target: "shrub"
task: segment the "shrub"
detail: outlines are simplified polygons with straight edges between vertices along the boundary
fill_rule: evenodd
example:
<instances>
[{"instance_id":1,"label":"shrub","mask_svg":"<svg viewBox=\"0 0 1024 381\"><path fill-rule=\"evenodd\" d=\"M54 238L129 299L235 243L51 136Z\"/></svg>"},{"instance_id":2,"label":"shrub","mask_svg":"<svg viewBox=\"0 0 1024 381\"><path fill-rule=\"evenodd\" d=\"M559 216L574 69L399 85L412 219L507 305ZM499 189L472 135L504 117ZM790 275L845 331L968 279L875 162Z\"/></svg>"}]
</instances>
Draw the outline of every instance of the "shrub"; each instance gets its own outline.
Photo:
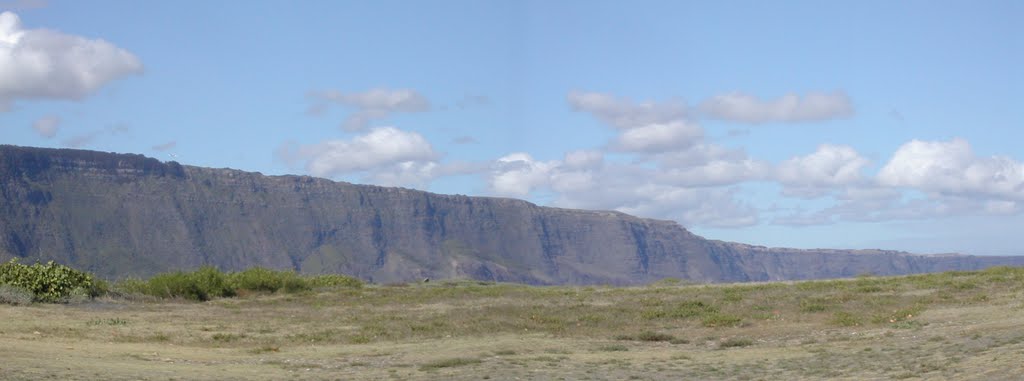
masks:
<instances>
[{"instance_id":1,"label":"shrub","mask_svg":"<svg viewBox=\"0 0 1024 381\"><path fill-rule=\"evenodd\" d=\"M111 286L111 292L123 296L133 294L147 294L148 282L137 278L127 278L117 282Z\"/></svg>"},{"instance_id":2,"label":"shrub","mask_svg":"<svg viewBox=\"0 0 1024 381\"><path fill-rule=\"evenodd\" d=\"M671 335L667 334L650 331L644 331L638 334L636 338L641 341L650 341L654 342L663 341L670 341L675 339L675 337Z\"/></svg>"},{"instance_id":3,"label":"shrub","mask_svg":"<svg viewBox=\"0 0 1024 381\"><path fill-rule=\"evenodd\" d=\"M312 288L309 283L307 279L296 276L292 276L284 279L284 291L288 293L294 293L311 290Z\"/></svg>"},{"instance_id":4,"label":"shrub","mask_svg":"<svg viewBox=\"0 0 1024 381\"><path fill-rule=\"evenodd\" d=\"M0 284L5 284L26 290L32 293L34 301L51 303L65 301L69 296L76 295L90 297L98 296L101 291L94 280L92 275L63 265L56 264L52 261L42 264L36 263L30 266L18 263L17 258L0 265Z\"/></svg>"},{"instance_id":5,"label":"shrub","mask_svg":"<svg viewBox=\"0 0 1024 381\"><path fill-rule=\"evenodd\" d=\"M235 290L228 285L227 277L221 272L212 266L205 266L191 273L179 272L158 274L150 279L144 289L144 293L158 297L171 298L182 298L201 301L206 301L216 297L235 296Z\"/></svg>"},{"instance_id":6,"label":"shrub","mask_svg":"<svg viewBox=\"0 0 1024 381\"><path fill-rule=\"evenodd\" d=\"M753 340L748 338L730 338L718 344L720 348L725 348L744 347L748 346L753 345Z\"/></svg>"},{"instance_id":7,"label":"shrub","mask_svg":"<svg viewBox=\"0 0 1024 381\"><path fill-rule=\"evenodd\" d=\"M294 273L281 271L276 271L259 267L244 270L240 272L236 272L229 275L229 283L231 287L237 290L242 290L273 293L281 289L285 286L286 278L293 278L297 277Z\"/></svg>"},{"instance_id":8,"label":"shrub","mask_svg":"<svg viewBox=\"0 0 1024 381\"><path fill-rule=\"evenodd\" d=\"M289 293L293 293L311 290L314 287L312 278L304 277L300 276L292 271L279 271L262 268L252 268L241 272L232 273L229 277L231 285L237 290L241 290L261 292L274 292L283 291Z\"/></svg>"}]
</instances>

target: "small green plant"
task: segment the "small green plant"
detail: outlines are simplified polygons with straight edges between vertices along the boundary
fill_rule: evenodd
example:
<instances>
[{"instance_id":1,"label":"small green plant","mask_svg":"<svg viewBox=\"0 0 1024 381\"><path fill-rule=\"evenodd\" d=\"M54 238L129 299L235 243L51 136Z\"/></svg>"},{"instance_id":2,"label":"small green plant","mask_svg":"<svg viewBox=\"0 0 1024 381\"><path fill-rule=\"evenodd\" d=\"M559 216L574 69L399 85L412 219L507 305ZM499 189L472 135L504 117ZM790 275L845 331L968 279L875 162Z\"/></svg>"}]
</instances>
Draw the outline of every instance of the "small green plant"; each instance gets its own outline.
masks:
<instances>
[{"instance_id":1,"label":"small green plant","mask_svg":"<svg viewBox=\"0 0 1024 381\"><path fill-rule=\"evenodd\" d=\"M825 300L818 298L812 298L808 299L800 299L800 311L808 313L823 312L827 310L828 306Z\"/></svg>"},{"instance_id":2,"label":"small green plant","mask_svg":"<svg viewBox=\"0 0 1024 381\"><path fill-rule=\"evenodd\" d=\"M831 320L831 323L840 326L846 327L859 326L861 323L860 318L853 314L848 312L835 312Z\"/></svg>"},{"instance_id":3,"label":"small green plant","mask_svg":"<svg viewBox=\"0 0 1024 381\"><path fill-rule=\"evenodd\" d=\"M743 320L739 317L731 315L719 313L715 313L707 316L702 319L702 324L706 327L712 328L719 327L731 327L740 325Z\"/></svg>"},{"instance_id":4,"label":"small green plant","mask_svg":"<svg viewBox=\"0 0 1024 381\"><path fill-rule=\"evenodd\" d=\"M243 334L219 333L212 335L211 337L214 341L223 342L233 342L245 337L245 335Z\"/></svg>"},{"instance_id":5,"label":"small green plant","mask_svg":"<svg viewBox=\"0 0 1024 381\"><path fill-rule=\"evenodd\" d=\"M725 348L744 347L749 346L754 344L753 340L748 338L730 338L721 342L719 345L720 348Z\"/></svg>"},{"instance_id":6,"label":"small green plant","mask_svg":"<svg viewBox=\"0 0 1024 381\"><path fill-rule=\"evenodd\" d=\"M121 318L111 318L109 319L96 319L88 321L87 325L101 325L122 326L128 324L128 320Z\"/></svg>"},{"instance_id":7,"label":"small green plant","mask_svg":"<svg viewBox=\"0 0 1024 381\"><path fill-rule=\"evenodd\" d=\"M280 352L280 347L276 346L268 345L264 345L256 348L254 348L248 352L255 354L273 353Z\"/></svg>"},{"instance_id":8,"label":"small green plant","mask_svg":"<svg viewBox=\"0 0 1024 381\"><path fill-rule=\"evenodd\" d=\"M668 341L674 340L676 338L674 336L667 334L650 331L643 331L636 336L636 339L640 341L649 341L653 342Z\"/></svg>"},{"instance_id":9,"label":"small green plant","mask_svg":"<svg viewBox=\"0 0 1024 381\"><path fill-rule=\"evenodd\" d=\"M421 365L420 370L427 370L453 367L477 364L483 362L479 359L469 358L458 357L460 358L454 358L438 360L434 361Z\"/></svg>"}]
</instances>

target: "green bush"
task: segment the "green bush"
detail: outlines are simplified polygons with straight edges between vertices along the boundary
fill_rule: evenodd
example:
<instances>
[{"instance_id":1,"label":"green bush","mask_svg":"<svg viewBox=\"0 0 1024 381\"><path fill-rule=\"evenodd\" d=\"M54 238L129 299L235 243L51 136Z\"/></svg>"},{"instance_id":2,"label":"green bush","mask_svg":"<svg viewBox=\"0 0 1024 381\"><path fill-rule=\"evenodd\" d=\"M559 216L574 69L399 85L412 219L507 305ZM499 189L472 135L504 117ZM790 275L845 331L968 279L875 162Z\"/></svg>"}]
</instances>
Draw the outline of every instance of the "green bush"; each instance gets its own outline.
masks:
<instances>
[{"instance_id":1,"label":"green bush","mask_svg":"<svg viewBox=\"0 0 1024 381\"><path fill-rule=\"evenodd\" d=\"M258 267L230 274L229 279L231 286L237 290L242 290L260 292L267 292L271 293L281 291L292 293L307 291L313 288L310 279L300 276L292 271L277 271Z\"/></svg>"},{"instance_id":2,"label":"green bush","mask_svg":"<svg viewBox=\"0 0 1024 381\"><path fill-rule=\"evenodd\" d=\"M123 296L135 294L148 294L147 290L148 288L148 282L138 278L127 278L114 283L110 288L111 292L117 295Z\"/></svg>"},{"instance_id":3,"label":"green bush","mask_svg":"<svg viewBox=\"0 0 1024 381\"><path fill-rule=\"evenodd\" d=\"M19 263L16 258L0 266L0 283L23 289L32 293L34 301L51 303L64 301L72 295L90 297L94 297L100 294L105 283L96 282L92 275L63 265L56 264L52 261L42 264L36 263L30 266Z\"/></svg>"},{"instance_id":4,"label":"green bush","mask_svg":"<svg viewBox=\"0 0 1024 381\"><path fill-rule=\"evenodd\" d=\"M261 292L268 292L272 293L284 288L287 278L294 278L298 277L292 272L276 271L259 267L244 270L240 272L236 272L229 275L229 282L231 286L237 290L243 290Z\"/></svg>"},{"instance_id":5,"label":"green bush","mask_svg":"<svg viewBox=\"0 0 1024 381\"><path fill-rule=\"evenodd\" d=\"M156 275L149 280L143 290L145 294L166 298L182 298L201 301L206 301L216 297L230 297L236 294L234 289L229 286L226 274L211 266L205 266L193 272L189 273L182 272L164 273Z\"/></svg>"},{"instance_id":6,"label":"green bush","mask_svg":"<svg viewBox=\"0 0 1024 381\"><path fill-rule=\"evenodd\" d=\"M281 271L258 267L232 273L224 273L212 267L207 266L190 273L184 272L161 273L145 281L130 279L119 282L115 287L116 291L129 294L140 293L165 298L181 298L204 301L219 297L231 297L242 291L273 293L277 292L296 293L310 290L316 287L362 287L363 283L358 279L342 275L323 275L308 277L301 276L292 271Z\"/></svg>"}]
</instances>

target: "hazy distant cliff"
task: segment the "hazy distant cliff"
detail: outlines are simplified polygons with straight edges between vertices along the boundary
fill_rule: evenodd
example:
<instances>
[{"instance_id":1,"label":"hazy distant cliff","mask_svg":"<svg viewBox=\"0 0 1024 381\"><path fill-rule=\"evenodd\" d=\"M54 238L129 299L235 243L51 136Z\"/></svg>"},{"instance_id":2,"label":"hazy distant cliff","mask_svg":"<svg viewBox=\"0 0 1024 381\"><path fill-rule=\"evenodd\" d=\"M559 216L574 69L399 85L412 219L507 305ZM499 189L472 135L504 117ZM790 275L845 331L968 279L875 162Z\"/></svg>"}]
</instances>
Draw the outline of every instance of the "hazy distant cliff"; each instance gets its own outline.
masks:
<instances>
[{"instance_id":1,"label":"hazy distant cliff","mask_svg":"<svg viewBox=\"0 0 1024 381\"><path fill-rule=\"evenodd\" d=\"M156 272L212 264L228 270L259 265L312 273L339 272L378 282L457 277L545 284L637 284L668 277L707 281L778 280L850 276L862 273L895 274L979 268L1001 264L1024 265L1024 257L919 256L887 251L870 251L770 249L747 245L706 240L669 221L643 219L615 212L587 211L540 207L522 200L443 195L405 189L350 184L302 176L270 176L233 170L184 166L135 155L4 146L0 145L0 259L55 260L108 276L149 275Z\"/></svg>"}]
</instances>

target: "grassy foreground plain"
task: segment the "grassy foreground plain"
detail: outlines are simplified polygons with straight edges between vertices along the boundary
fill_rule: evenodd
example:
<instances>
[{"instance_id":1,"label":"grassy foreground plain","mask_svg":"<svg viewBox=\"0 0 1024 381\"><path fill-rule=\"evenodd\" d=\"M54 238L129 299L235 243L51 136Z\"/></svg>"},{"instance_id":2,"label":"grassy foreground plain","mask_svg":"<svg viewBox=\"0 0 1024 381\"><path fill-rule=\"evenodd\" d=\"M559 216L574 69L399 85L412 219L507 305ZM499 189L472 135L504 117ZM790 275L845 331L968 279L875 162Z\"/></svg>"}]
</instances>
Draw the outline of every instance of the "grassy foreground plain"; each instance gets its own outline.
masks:
<instances>
[{"instance_id":1,"label":"grassy foreground plain","mask_svg":"<svg viewBox=\"0 0 1024 381\"><path fill-rule=\"evenodd\" d=\"M1024 376L1024 269L996 268L984 271L820 281L718 285L689 285L666 281L643 287L539 287L466 281L322 288L296 293L253 293L201 302L128 295L61 304L0 305L0 380L192 380L196 379L267 380L377 379L382 380L456 379L528 380L717 379L762 380L803 379L1019 379Z\"/></svg>"}]
</instances>

